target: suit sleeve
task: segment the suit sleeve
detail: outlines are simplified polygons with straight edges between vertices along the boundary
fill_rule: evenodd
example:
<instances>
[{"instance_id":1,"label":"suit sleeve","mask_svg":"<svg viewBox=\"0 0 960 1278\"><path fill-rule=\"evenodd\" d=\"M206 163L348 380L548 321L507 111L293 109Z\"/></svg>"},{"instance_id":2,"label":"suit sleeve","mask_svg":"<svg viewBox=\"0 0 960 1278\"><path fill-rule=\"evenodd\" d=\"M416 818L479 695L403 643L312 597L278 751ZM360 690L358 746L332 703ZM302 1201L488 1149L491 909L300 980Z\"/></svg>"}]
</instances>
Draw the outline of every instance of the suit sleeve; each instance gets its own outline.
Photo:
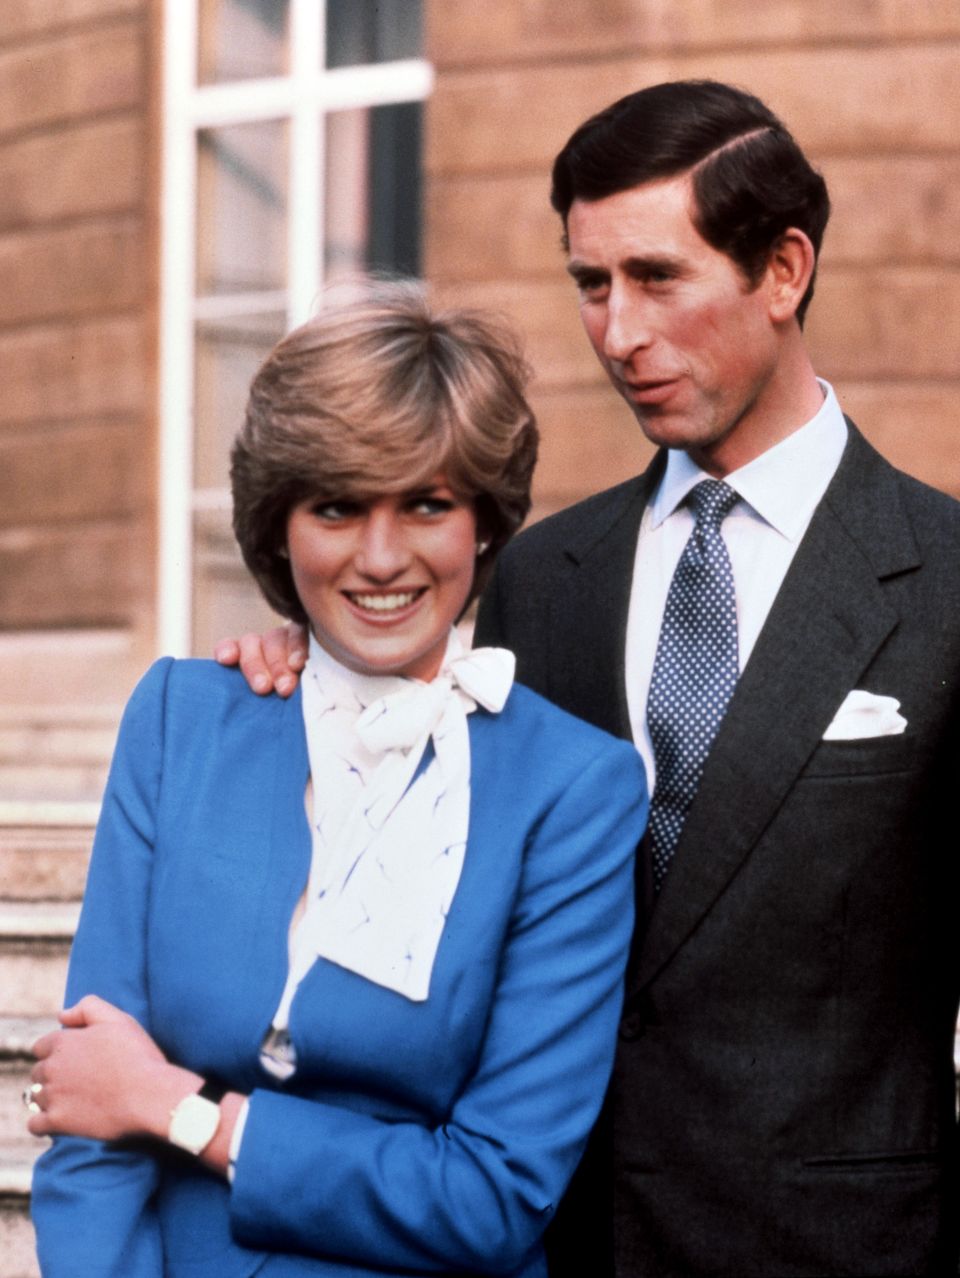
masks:
<instances>
[{"instance_id":1,"label":"suit sleeve","mask_svg":"<svg viewBox=\"0 0 960 1278\"><path fill-rule=\"evenodd\" d=\"M98 824L81 916L71 956L66 995L68 1006L87 993L98 994L131 1014L150 1031L145 955L147 916L162 752L164 695L170 659L157 663L139 684L125 711ZM59 1136L35 1167L31 1203L43 1278L161 1278L163 1263L159 1231L151 1201L157 1182L157 1163L151 1154L132 1146Z\"/></svg>"},{"instance_id":2,"label":"suit sleeve","mask_svg":"<svg viewBox=\"0 0 960 1278\"><path fill-rule=\"evenodd\" d=\"M610 1072L633 914L633 854L647 814L642 764L631 746L598 738L602 745L527 837L525 860L480 1059L474 1074L443 1125L433 1128L404 1121L387 1121L313 1100L261 1090L253 1094L231 1194L232 1229L237 1240L251 1246L335 1256L380 1268L505 1273L513 1271L537 1243L573 1171L599 1108Z\"/></svg>"}]
</instances>

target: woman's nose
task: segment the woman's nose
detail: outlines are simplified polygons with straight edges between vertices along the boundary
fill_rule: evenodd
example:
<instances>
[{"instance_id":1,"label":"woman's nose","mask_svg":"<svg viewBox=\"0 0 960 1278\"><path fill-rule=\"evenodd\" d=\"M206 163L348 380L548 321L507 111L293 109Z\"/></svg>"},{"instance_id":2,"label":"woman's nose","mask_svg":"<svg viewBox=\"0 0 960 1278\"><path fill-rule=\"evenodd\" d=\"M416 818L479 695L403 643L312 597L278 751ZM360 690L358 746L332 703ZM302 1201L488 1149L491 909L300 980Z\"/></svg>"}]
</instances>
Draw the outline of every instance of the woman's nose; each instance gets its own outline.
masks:
<instances>
[{"instance_id":1,"label":"woman's nose","mask_svg":"<svg viewBox=\"0 0 960 1278\"><path fill-rule=\"evenodd\" d=\"M395 578L409 566L411 555L404 527L397 513L393 511L373 508L364 524L355 559L357 570L372 580L389 581Z\"/></svg>"}]
</instances>

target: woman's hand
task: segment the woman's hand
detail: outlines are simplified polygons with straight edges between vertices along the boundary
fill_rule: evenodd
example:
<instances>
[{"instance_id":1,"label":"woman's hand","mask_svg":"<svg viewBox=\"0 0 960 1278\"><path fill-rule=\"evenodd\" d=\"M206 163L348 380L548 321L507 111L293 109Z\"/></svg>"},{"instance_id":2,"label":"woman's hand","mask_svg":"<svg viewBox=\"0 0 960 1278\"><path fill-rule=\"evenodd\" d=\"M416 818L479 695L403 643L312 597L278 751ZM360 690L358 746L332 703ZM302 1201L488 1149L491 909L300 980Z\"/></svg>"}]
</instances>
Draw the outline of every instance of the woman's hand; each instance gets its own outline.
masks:
<instances>
[{"instance_id":1,"label":"woman's hand","mask_svg":"<svg viewBox=\"0 0 960 1278\"><path fill-rule=\"evenodd\" d=\"M203 1083L199 1076L168 1063L160 1049L134 1018L97 996L89 995L59 1014L64 1030L47 1034L34 1044L33 1053L38 1058L30 1079L41 1088L32 1095L41 1112L32 1114L26 1126L34 1136L64 1134L103 1140L149 1135L165 1138L173 1105Z\"/></svg>"}]
</instances>

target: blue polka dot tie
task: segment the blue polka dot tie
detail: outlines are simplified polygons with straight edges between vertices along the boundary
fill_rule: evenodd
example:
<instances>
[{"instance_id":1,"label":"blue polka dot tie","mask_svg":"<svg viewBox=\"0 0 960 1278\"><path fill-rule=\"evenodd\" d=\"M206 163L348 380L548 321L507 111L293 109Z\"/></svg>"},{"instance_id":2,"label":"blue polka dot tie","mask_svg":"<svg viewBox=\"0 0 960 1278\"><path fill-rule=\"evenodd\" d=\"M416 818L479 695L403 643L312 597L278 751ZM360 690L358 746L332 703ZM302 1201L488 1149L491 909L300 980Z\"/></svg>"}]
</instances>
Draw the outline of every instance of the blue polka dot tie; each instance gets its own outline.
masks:
<instances>
[{"instance_id":1,"label":"blue polka dot tie","mask_svg":"<svg viewBox=\"0 0 960 1278\"><path fill-rule=\"evenodd\" d=\"M695 525L678 563L667 596L647 703L647 718L657 771L649 821L655 888L661 886L701 778L703 766L735 686L738 673L738 644L734 583L729 555L720 531L722 521L738 499L738 493L721 481L705 480L695 485L687 499L695 514Z\"/></svg>"}]
</instances>

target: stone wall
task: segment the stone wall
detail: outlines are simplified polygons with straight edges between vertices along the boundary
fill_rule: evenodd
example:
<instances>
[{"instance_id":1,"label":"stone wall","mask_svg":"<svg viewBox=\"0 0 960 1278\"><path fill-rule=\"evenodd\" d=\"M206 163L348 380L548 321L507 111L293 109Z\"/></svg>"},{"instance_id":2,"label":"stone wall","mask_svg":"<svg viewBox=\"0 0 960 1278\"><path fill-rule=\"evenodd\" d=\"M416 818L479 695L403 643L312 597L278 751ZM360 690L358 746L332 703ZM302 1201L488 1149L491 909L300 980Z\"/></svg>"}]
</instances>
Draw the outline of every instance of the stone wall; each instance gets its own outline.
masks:
<instances>
[{"instance_id":1,"label":"stone wall","mask_svg":"<svg viewBox=\"0 0 960 1278\"><path fill-rule=\"evenodd\" d=\"M6 687L3 700L38 697L47 685L61 700L100 696L98 683L85 684L84 645L102 653L104 633L143 639L152 629L154 582L155 429L156 175L159 158L154 123L153 13L149 0L5 0L0 13L0 526L0 680ZM67 690L30 660L33 648L69 652L77 670L77 686Z\"/></svg>"}]
</instances>

